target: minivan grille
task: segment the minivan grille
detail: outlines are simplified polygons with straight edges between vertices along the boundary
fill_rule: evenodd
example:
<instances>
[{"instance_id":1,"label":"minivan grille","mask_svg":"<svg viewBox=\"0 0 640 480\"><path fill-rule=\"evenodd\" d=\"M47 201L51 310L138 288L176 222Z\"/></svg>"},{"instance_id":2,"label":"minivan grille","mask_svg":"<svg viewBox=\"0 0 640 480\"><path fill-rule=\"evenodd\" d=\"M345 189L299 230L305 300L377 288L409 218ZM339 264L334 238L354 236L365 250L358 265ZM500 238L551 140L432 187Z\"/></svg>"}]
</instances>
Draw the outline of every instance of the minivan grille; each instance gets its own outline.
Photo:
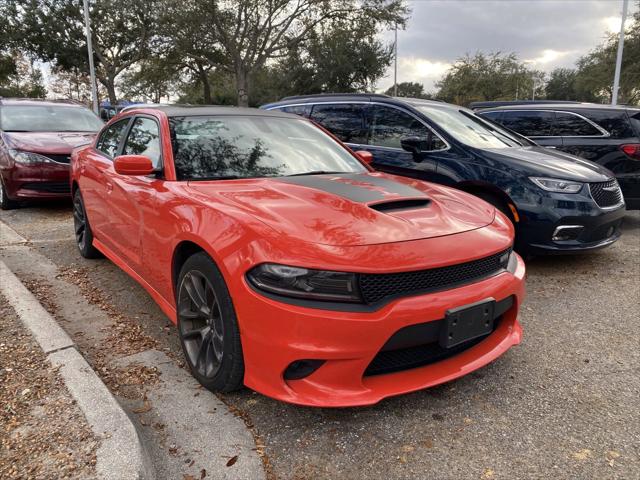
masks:
<instances>
[{"instance_id":1,"label":"minivan grille","mask_svg":"<svg viewBox=\"0 0 640 480\"><path fill-rule=\"evenodd\" d=\"M592 197L598 206L602 208L611 207L618 205L622 202L622 193L616 180L611 180L611 181L599 183L590 183L589 187Z\"/></svg>"},{"instance_id":2,"label":"minivan grille","mask_svg":"<svg viewBox=\"0 0 640 480\"><path fill-rule=\"evenodd\" d=\"M360 274L360 288L364 301L369 304L376 303L386 298L420 293L451 288L472 282L490 276L494 275L507 268L509 256L511 252L510 248L493 255L469 262L437 268L415 271L386 274Z\"/></svg>"}]
</instances>

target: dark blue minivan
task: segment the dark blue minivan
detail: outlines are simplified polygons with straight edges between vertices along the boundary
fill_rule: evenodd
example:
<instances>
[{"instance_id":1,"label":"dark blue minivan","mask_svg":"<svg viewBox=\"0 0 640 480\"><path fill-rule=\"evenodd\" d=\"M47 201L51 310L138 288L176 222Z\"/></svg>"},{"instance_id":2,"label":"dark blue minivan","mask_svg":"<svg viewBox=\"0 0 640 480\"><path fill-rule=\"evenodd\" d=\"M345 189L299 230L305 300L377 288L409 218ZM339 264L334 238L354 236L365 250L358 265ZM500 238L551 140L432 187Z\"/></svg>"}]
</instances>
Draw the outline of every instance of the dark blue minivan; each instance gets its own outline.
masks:
<instances>
[{"instance_id":1,"label":"dark blue minivan","mask_svg":"<svg viewBox=\"0 0 640 480\"><path fill-rule=\"evenodd\" d=\"M281 101L260 107L302 115L318 123L355 150L366 150L373 154L372 166L378 170L447 185L467 191L491 203L510 217L517 230L517 248L526 253L562 253L586 251L611 245L618 239L625 206L621 191L613 174L604 167L565 153L546 149L523 137L475 115L473 111L454 105L434 101L369 94L327 94L285 98Z\"/></svg>"}]
</instances>

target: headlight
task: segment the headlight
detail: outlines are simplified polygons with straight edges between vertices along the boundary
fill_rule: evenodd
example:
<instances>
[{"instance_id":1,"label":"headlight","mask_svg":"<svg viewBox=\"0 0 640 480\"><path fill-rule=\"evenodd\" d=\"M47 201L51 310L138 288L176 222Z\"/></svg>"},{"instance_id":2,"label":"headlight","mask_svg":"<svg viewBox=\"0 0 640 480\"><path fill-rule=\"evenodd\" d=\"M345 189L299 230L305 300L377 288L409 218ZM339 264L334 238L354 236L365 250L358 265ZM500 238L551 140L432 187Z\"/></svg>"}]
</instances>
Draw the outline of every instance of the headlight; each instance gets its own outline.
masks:
<instances>
[{"instance_id":1,"label":"headlight","mask_svg":"<svg viewBox=\"0 0 640 480\"><path fill-rule=\"evenodd\" d=\"M51 159L45 156L34 153L21 151L17 150L9 150L9 154L14 160L16 162L23 164L34 164L49 163L53 162Z\"/></svg>"},{"instance_id":2,"label":"headlight","mask_svg":"<svg viewBox=\"0 0 640 480\"><path fill-rule=\"evenodd\" d=\"M559 193L577 193L583 188L583 183L570 181L559 179L546 178L534 177L530 177L531 181L544 190Z\"/></svg>"},{"instance_id":3,"label":"headlight","mask_svg":"<svg viewBox=\"0 0 640 480\"><path fill-rule=\"evenodd\" d=\"M280 295L299 298L317 300L347 302L362 302L357 280L356 274L350 273L309 269L276 264L261 264L248 272L247 277L254 286L263 291Z\"/></svg>"}]
</instances>

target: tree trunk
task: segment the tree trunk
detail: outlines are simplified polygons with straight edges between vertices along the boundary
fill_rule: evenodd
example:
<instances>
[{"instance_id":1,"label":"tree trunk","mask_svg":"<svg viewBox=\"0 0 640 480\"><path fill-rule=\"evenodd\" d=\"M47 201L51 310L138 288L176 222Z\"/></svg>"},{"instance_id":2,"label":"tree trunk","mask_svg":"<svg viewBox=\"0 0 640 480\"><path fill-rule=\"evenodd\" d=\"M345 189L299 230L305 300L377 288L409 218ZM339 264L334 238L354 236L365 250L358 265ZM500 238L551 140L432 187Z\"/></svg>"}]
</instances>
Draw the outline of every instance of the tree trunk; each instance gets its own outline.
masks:
<instances>
[{"instance_id":1,"label":"tree trunk","mask_svg":"<svg viewBox=\"0 0 640 480\"><path fill-rule=\"evenodd\" d=\"M111 105L115 107L117 103L117 99L115 89L115 79L108 77L105 82L104 85L107 90L107 92Z\"/></svg>"},{"instance_id":2,"label":"tree trunk","mask_svg":"<svg viewBox=\"0 0 640 480\"><path fill-rule=\"evenodd\" d=\"M210 85L208 73L200 63L196 63L197 66L199 79L202 84L203 88L203 102L206 106L212 104L211 91L211 87Z\"/></svg>"},{"instance_id":3,"label":"tree trunk","mask_svg":"<svg viewBox=\"0 0 640 480\"><path fill-rule=\"evenodd\" d=\"M249 90L248 73L243 66L236 67L236 76L237 98L237 105L240 107L248 107Z\"/></svg>"}]
</instances>

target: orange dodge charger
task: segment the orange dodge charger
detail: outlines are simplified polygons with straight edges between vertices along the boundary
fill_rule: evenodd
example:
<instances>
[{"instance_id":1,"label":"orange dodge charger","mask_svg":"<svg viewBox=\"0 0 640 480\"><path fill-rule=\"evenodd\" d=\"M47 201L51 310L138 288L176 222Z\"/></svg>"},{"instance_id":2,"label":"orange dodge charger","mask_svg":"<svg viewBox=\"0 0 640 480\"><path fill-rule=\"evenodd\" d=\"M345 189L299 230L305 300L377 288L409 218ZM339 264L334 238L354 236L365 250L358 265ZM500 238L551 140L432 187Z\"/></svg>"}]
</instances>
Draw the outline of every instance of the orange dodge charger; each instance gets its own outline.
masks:
<instances>
[{"instance_id":1,"label":"orange dodge charger","mask_svg":"<svg viewBox=\"0 0 640 480\"><path fill-rule=\"evenodd\" d=\"M130 110L110 120L92 144L73 151L71 176L76 240L82 256L92 258L104 254L142 285L177 326L184 353L194 377L209 390L227 392L245 385L275 399L304 405L337 407L373 404L386 397L426 388L460 377L493 361L522 339L517 313L524 296L524 263L513 250L514 228L506 217L483 200L451 188L372 171L368 152L354 152L306 119L282 113L240 108L163 106Z\"/></svg>"}]
</instances>

